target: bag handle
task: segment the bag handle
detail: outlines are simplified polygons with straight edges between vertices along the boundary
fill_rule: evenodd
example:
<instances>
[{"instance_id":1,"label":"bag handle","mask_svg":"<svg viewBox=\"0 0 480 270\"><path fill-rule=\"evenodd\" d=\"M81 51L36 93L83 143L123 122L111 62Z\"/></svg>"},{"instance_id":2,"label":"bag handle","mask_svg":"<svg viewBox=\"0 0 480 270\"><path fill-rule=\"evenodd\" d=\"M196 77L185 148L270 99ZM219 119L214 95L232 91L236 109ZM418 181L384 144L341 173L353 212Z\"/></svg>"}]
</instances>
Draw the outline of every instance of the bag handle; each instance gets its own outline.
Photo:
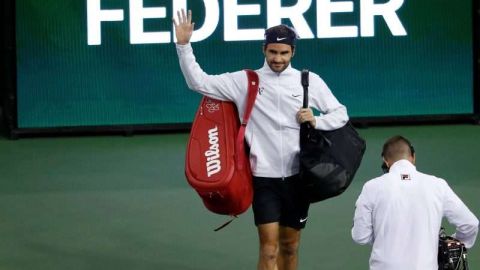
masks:
<instances>
[{"instance_id":1,"label":"bag handle","mask_svg":"<svg viewBox=\"0 0 480 270\"><path fill-rule=\"evenodd\" d=\"M303 108L308 108L308 100L309 74L309 70L307 69L303 69L301 73L301 83L303 87L303 93L304 91L303 100ZM301 130L300 134L301 140L305 140L308 136L307 133L311 130L311 126L306 122L301 124L300 125L300 130Z\"/></svg>"},{"instance_id":2,"label":"bag handle","mask_svg":"<svg viewBox=\"0 0 480 270\"><path fill-rule=\"evenodd\" d=\"M308 98L309 76L309 70L307 69L303 69L301 73L301 83L303 87L304 91L303 106L303 108L308 108ZM312 126L305 122L301 124L301 132L300 138L301 136L301 141L307 139L311 140L315 140L315 136L311 136L307 133L311 131L315 130ZM320 132L317 132L317 134L320 134L323 139L329 146L332 144L331 141Z\"/></svg>"},{"instance_id":3,"label":"bag handle","mask_svg":"<svg viewBox=\"0 0 480 270\"><path fill-rule=\"evenodd\" d=\"M308 96L309 78L309 70L307 69L303 69L301 73L301 83L303 87L304 91L303 104L303 108L308 108Z\"/></svg>"}]
</instances>

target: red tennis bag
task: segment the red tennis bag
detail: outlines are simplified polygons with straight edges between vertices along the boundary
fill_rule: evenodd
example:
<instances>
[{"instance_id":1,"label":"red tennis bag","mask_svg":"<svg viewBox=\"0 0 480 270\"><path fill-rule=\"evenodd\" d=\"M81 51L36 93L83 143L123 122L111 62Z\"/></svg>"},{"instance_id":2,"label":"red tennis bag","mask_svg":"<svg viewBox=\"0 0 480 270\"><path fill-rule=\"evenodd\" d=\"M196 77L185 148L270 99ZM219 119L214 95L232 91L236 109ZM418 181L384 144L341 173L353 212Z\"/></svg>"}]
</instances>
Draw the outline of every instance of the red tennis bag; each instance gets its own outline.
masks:
<instances>
[{"instance_id":1,"label":"red tennis bag","mask_svg":"<svg viewBox=\"0 0 480 270\"><path fill-rule=\"evenodd\" d=\"M258 76L254 71L246 70L248 78L248 95L242 123L240 123L237 109L234 103L214 99L204 96L197 111L191 130L186 153L185 172L188 182L198 193L207 209L218 214L235 216L244 212L250 207L253 197L252 176L249 161L244 143L245 128L253 107L258 89Z\"/></svg>"}]
</instances>

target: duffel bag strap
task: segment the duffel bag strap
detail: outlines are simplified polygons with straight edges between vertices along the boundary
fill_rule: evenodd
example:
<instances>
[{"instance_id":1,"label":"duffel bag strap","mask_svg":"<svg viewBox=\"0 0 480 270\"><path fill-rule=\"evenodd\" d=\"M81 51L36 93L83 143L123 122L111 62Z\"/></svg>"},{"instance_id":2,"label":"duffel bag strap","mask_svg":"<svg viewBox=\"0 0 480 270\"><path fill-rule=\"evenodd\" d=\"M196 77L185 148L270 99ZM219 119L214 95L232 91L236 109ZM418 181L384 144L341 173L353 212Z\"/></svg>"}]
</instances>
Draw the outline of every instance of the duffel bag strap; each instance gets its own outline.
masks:
<instances>
[{"instance_id":1,"label":"duffel bag strap","mask_svg":"<svg viewBox=\"0 0 480 270\"><path fill-rule=\"evenodd\" d=\"M245 109L244 116L243 114L242 126L246 126L250 117L256 98L258 91L259 78L257 73L255 71L247 69L246 71L248 80L248 92L247 101Z\"/></svg>"},{"instance_id":2,"label":"duffel bag strap","mask_svg":"<svg viewBox=\"0 0 480 270\"><path fill-rule=\"evenodd\" d=\"M304 91L303 106L303 108L308 108L308 96L309 78L309 70L307 69L303 69L301 75L301 83L303 87Z\"/></svg>"},{"instance_id":3,"label":"duffel bag strap","mask_svg":"<svg viewBox=\"0 0 480 270\"><path fill-rule=\"evenodd\" d=\"M248 80L248 91L247 100L243 117L238 133L237 138L236 144L239 151L244 151L245 148L244 145L245 129L253 109L256 98L258 91L259 83L259 79L258 75L254 70L246 69L247 76ZM237 168L242 169L244 164L248 161L244 160L245 155L237 155Z\"/></svg>"}]
</instances>

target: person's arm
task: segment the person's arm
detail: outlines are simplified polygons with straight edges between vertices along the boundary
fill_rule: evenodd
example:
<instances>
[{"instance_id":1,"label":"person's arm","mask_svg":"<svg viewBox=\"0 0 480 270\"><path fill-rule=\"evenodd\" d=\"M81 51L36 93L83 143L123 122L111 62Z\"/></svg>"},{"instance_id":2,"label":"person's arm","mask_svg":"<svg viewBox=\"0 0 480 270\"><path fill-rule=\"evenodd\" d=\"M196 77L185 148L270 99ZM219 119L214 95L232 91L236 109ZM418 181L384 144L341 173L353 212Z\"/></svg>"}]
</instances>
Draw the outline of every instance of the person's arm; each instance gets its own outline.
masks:
<instances>
[{"instance_id":1,"label":"person's arm","mask_svg":"<svg viewBox=\"0 0 480 270\"><path fill-rule=\"evenodd\" d=\"M176 48L179 59L179 64L187 84L189 88L202 94L210 97L222 100L235 100L241 95L240 90L246 88L247 84L247 78L245 72L226 73L219 75L209 75L202 70L200 66L196 61L190 42L191 37L193 33L194 24L192 21L192 14L189 9L188 15L182 10L177 12L178 22L174 19L172 20L175 26L175 32L177 40Z\"/></svg>"},{"instance_id":2,"label":"person's arm","mask_svg":"<svg viewBox=\"0 0 480 270\"><path fill-rule=\"evenodd\" d=\"M351 231L352 239L357 243L362 245L369 244L373 244L374 238L373 225L373 221L372 217L373 207L369 200L368 196L367 185L364 185L361 193L356 202L355 206L355 210L353 226Z\"/></svg>"},{"instance_id":3,"label":"person's arm","mask_svg":"<svg viewBox=\"0 0 480 270\"><path fill-rule=\"evenodd\" d=\"M479 221L469 209L453 191L445 181L445 186L444 215L448 221L450 223L456 227L456 231L453 236L455 238L459 240L464 243L466 248L471 248L474 244L478 233L479 227Z\"/></svg>"},{"instance_id":4,"label":"person's arm","mask_svg":"<svg viewBox=\"0 0 480 270\"><path fill-rule=\"evenodd\" d=\"M309 80L310 81L309 94L309 104L319 110L323 114L319 116L315 116L315 128L322 130L332 130L337 129L345 125L349 119L346 107L340 103L322 79L317 75L311 72Z\"/></svg>"}]
</instances>

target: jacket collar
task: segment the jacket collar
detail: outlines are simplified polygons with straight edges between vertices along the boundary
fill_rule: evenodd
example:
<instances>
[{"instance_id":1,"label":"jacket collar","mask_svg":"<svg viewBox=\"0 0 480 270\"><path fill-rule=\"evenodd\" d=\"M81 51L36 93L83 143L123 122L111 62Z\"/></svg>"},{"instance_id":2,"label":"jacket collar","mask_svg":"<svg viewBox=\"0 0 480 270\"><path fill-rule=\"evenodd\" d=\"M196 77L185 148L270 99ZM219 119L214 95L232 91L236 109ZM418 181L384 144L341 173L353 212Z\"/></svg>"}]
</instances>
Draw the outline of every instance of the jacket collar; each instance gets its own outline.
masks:
<instances>
[{"instance_id":1,"label":"jacket collar","mask_svg":"<svg viewBox=\"0 0 480 270\"><path fill-rule=\"evenodd\" d=\"M402 172L411 172L416 171L416 167L409 161L405 159L403 159L397 161L390 166L390 168L389 172L399 173Z\"/></svg>"}]
</instances>

